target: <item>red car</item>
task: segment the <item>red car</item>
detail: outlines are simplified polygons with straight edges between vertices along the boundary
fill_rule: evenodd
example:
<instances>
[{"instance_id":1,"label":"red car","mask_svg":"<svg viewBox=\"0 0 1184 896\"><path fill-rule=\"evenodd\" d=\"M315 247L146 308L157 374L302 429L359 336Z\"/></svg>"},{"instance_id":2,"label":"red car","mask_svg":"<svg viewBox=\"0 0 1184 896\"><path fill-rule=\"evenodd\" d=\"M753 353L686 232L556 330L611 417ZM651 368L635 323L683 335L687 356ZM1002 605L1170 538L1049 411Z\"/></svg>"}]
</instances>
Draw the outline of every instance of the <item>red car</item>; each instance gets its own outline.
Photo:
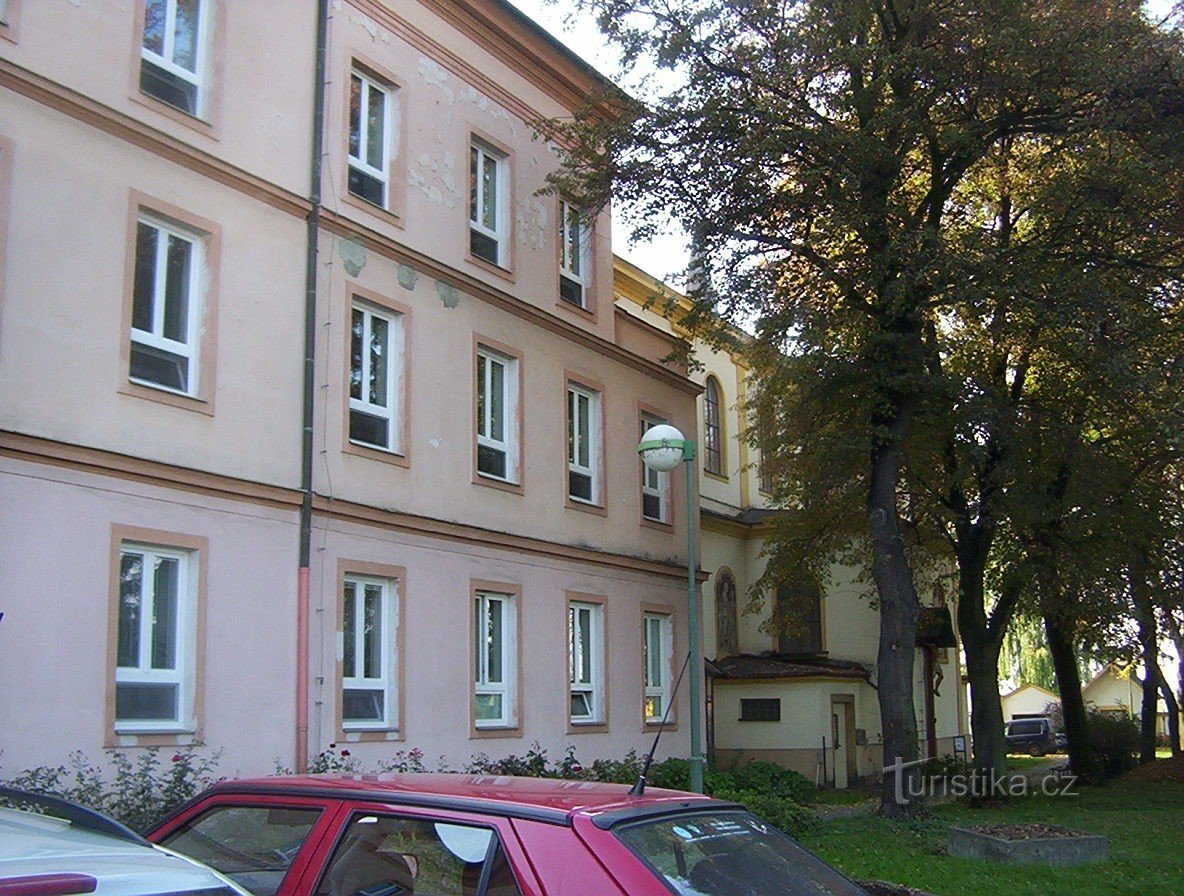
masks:
<instances>
[{"instance_id":1,"label":"red car","mask_svg":"<svg viewBox=\"0 0 1184 896\"><path fill-rule=\"evenodd\" d=\"M739 806L692 794L653 788L633 797L625 786L566 780L442 774L418 775L277 777L219 783L176 813L149 835L150 839L214 867L257 896L669 896L861 896L865 891Z\"/></svg>"}]
</instances>

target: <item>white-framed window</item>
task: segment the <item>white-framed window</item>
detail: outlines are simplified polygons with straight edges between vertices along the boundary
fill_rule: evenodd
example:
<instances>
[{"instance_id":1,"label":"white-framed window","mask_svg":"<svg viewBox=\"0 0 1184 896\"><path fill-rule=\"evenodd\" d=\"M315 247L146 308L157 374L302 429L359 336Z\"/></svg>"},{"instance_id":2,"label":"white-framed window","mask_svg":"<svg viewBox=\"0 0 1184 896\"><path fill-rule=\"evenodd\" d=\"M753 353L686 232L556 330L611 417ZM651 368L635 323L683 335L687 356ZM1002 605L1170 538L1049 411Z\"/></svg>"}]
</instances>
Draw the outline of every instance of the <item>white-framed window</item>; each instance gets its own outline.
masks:
<instances>
[{"instance_id":1,"label":"white-framed window","mask_svg":"<svg viewBox=\"0 0 1184 896\"><path fill-rule=\"evenodd\" d=\"M131 328L130 366L129 375L132 380L187 395L197 395L199 374L198 363L204 245L204 238L142 213L137 221Z\"/></svg>"},{"instance_id":2,"label":"white-framed window","mask_svg":"<svg viewBox=\"0 0 1184 896\"><path fill-rule=\"evenodd\" d=\"M475 722L477 727L508 727L514 725L516 712L516 620L513 594L485 591L476 591L474 601Z\"/></svg>"},{"instance_id":3,"label":"white-framed window","mask_svg":"<svg viewBox=\"0 0 1184 896\"><path fill-rule=\"evenodd\" d=\"M350 84L348 150L349 161L348 188L350 193L381 207L387 207L388 169L392 128L392 90L355 69L351 73Z\"/></svg>"},{"instance_id":4,"label":"white-framed window","mask_svg":"<svg viewBox=\"0 0 1184 896\"><path fill-rule=\"evenodd\" d=\"M642 514L644 519L667 524L670 520L669 505L669 489L670 477L669 473L653 470L641 462L641 480ZM658 418L642 414L639 433L643 435L648 429L665 421Z\"/></svg>"},{"instance_id":5,"label":"white-framed window","mask_svg":"<svg viewBox=\"0 0 1184 896\"><path fill-rule=\"evenodd\" d=\"M342 726L344 730L391 729L396 728L396 654L397 597L396 584L393 580L349 574L344 577L342 605Z\"/></svg>"},{"instance_id":6,"label":"white-framed window","mask_svg":"<svg viewBox=\"0 0 1184 896\"><path fill-rule=\"evenodd\" d=\"M507 217L508 160L505 155L479 140L473 140L470 147L470 250L472 255L496 265L504 265L506 253Z\"/></svg>"},{"instance_id":7,"label":"white-framed window","mask_svg":"<svg viewBox=\"0 0 1184 896\"><path fill-rule=\"evenodd\" d=\"M145 0L145 15L141 49L140 87L143 92L191 115L200 116L202 112L205 74L206 36L212 3L208 0Z\"/></svg>"},{"instance_id":8,"label":"white-framed window","mask_svg":"<svg viewBox=\"0 0 1184 896\"><path fill-rule=\"evenodd\" d=\"M477 352L476 391L477 469L481 475L509 482L517 481L517 425L518 413L517 360L480 345Z\"/></svg>"},{"instance_id":9,"label":"white-framed window","mask_svg":"<svg viewBox=\"0 0 1184 896\"><path fill-rule=\"evenodd\" d=\"M349 437L352 442L395 453L400 451L403 344L402 314L377 310L356 300L351 309L349 408Z\"/></svg>"},{"instance_id":10,"label":"white-framed window","mask_svg":"<svg viewBox=\"0 0 1184 896\"><path fill-rule=\"evenodd\" d=\"M643 619L644 712L645 722L660 722L666 714L671 698L672 623L670 615L657 613L645 613Z\"/></svg>"},{"instance_id":11,"label":"white-framed window","mask_svg":"<svg viewBox=\"0 0 1184 896\"><path fill-rule=\"evenodd\" d=\"M598 723L604 721L604 651L603 606L597 603L571 602L569 606L569 690L570 719L572 723Z\"/></svg>"},{"instance_id":12,"label":"white-framed window","mask_svg":"<svg viewBox=\"0 0 1184 896\"><path fill-rule=\"evenodd\" d=\"M600 393L570 382L567 388L568 485L569 498L578 502L596 504L600 502L601 487L599 470L601 451L601 426Z\"/></svg>"},{"instance_id":13,"label":"white-framed window","mask_svg":"<svg viewBox=\"0 0 1184 896\"><path fill-rule=\"evenodd\" d=\"M560 261L560 279L559 286L560 298L580 308L585 308L587 304L586 292L589 261L589 230L579 208L565 200L561 199L559 221Z\"/></svg>"},{"instance_id":14,"label":"white-framed window","mask_svg":"<svg viewBox=\"0 0 1184 896\"><path fill-rule=\"evenodd\" d=\"M127 542L121 545L118 593L115 701L115 731L184 731L193 729L193 708L196 628L195 557L191 552Z\"/></svg>"}]
</instances>

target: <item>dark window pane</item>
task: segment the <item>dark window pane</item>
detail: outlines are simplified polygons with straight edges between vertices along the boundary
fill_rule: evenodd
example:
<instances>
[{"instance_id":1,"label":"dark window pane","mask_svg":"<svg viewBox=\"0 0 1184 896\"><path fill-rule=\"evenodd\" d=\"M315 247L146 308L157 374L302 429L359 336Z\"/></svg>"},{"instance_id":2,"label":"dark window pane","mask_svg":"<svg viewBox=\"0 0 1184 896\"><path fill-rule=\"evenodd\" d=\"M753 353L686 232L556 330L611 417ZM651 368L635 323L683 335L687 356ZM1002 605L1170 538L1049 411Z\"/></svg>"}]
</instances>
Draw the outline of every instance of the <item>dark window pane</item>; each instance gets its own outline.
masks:
<instances>
[{"instance_id":1,"label":"dark window pane","mask_svg":"<svg viewBox=\"0 0 1184 896\"><path fill-rule=\"evenodd\" d=\"M175 354L133 342L131 348L130 376L134 379L154 383L183 392L188 390L188 360Z\"/></svg>"},{"instance_id":2,"label":"dark window pane","mask_svg":"<svg viewBox=\"0 0 1184 896\"><path fill-rule=\"evenodd\" d=\"M136 259L133 292L133 310L132 327L147 332L153 332L153 309L155 284L156 254L159 230L141 221L137 226Z\"/></svg>"},{"instance_id":3,"label":"dark window pane","mask_svg":"<svg viewBox=\"0 0 1184 896\"><path fill-rule=\"evenodd\" d=\"M364 588L364 627L363 636L364 664L363 677L368 678L377 678L381 676L383 667L382 658L383 641L382 634L382 588L367 584Z\"/></svg>"},{"instance_id":4,"label":"dark window pane","mask_svg":"<svg viewBox=\"0 0 1184 896\"><path fill-rule=\"evenodd\" d=\"M495 264L499 264L498 241L475 230L470 230L470 248L473 255Z\"/></svg>"},{"instance_id":5,"label":"dark window pane","mask_svg":"<svg viewBox=\"0 0 1184 896\"><path fill-rule=\"evenodd\" d=\"M197 89L196 85L160 68L147 60L142 60L141 67L140 87L141 91L192 115L196 115Z\"/></svg>"},{"instance_id":6,"label":"dark window pane","mask_svg":"<svg viewBox=\"0 0 1184 896\"><path fill-rule=\"evenodd\" d=\"M821 621L821 591L817 582L805 572L800 572L778 586L775 610L779 652L785 654L813 654L822 652Z\"/></svg>"},{"instance_id":7,"label":"dark window pane","mask_svg":"<svg viewBox=\"0 0 1184 896\"><path fill-rule=\"evenodd\" d=\"M139 646L141 617L143 554L124 554L121 558L120 581L120 597L118 615L118 633L117 666L136 668L139 664Z\"/></svg>"},{"instance_id":8,"label":"dark window pane","mask_svg":"<svg viewBox=\"0 0 1184 896\"><path fill-rule=\"evenodd\" d=\"M166 0L148 0L145 4L145 22L143 39L142 43L143 47L159 55L163 55L165 26L166 22L167 6Z\"/></svg>"},{"instance_id":9,"label":"dark window pane","mask_svg":"<svg viewBox=\"0 0 1184 896\"><path fill-rule=\"evenodd\" d=\"M385 151L384 139L385 131L385 92L371 85L368 91L369 97L369 104L367 120L367 157L365 161L373 168L380 171L386 170L384 157Z\"/></svg>"},{"instance_id":10,"label":"dark window pane","mask_svg":"<svg viewBox=\"0 0 1184 896\"><path fill-rule=\"evenodd\" d=\"M163 335L167 338L183 343L187 343L192 245L187 241L170 235L168 238Z\"/></svg>"},{"instance_id":11,"label":"dark window pane","mask_svg":"<svg viewBox=\"0 0 1184 896\"><path fill-rule=\"evenodd\" d=\"M200 4L199 0L177 0L176 7L174 38L173 62L190 72L197 73L197 50Z\"/></svg>"},{"instance_id":12,"label":"dark window pane","mask_svg":"<svg viewBox=\"0 0 1184 896\"><path fill-rule=\"evenodd\" d=\"M380 207L384 205L384 184L376 178L350 166L348 178L348 190L353 194Z\"/></svg>"},{"instance_id":13,"label":"dark window pane","mask_svg":"<svg viewBox=\"0 0 1184 896\"><path fill-rule=\"evenodd\" d=\"M384 449L389 449L389 420L355 410L350 410L350 437L351 441L372 445Z\"/></svg>"},{"instance_id":14,"label":"dark window pane","mask_svg":"<svg viewBox=\"0 0 1184 896\"><path fill-rule=\"evenodd\" d=\"M342 671L343 677L351 678L356 676L357 608L356 598L357 592L357 583L346 580L343 591L343 650Z\"/></svg>"},{"instance_id":15,"label":"dark window pane","mask_svg":"<svg viewBox=\"0 0 1184 896\"><path fill-rule=\"evenodd\" d=\"M661 500L659 496L648 494L643 494L643 516L648 519L661 521Z\"/></svg>"},{"instance_id":16,"label":"dark window pane","mask_svg":"<svg viewBox=\"0 0 1184 896\"><path fill-rule=\"evenodd\" d=\"M580 473L569 471L569 493L571 497L588 501L592 501L592 480L590 476Z\"/></svg>"},{"instance_id":17,"label":"dark window pane","mask_svg":"<svg viewBox=\"0 0 1184 896\"><path fill-rule=\"evenodd\" d=\"M123 721L150 720L175 720L177 716L178 686L174 684L117 683L116 688L116 719Z\"/></svg>"},{"instance_id":18,"label":"dark window pane","mask_svg":"<svg viewBox=\"0 0 1184 896\"><path fill-rule=\"evenodd\" d=\"M781 721L781 702L779 698L740 698L740 721Z\"/></svg>"},{"instance_id":19,"label":"dark window pane","mask_svg":"<svg viewBox=\"0 0 1184 896\"><path fill-rule=\"evenodd\" d=\"M349 116L349 134L348 139L349 155L354 158L360 158L361 109L362 79L354 73L351 77ZM352 182L350 186L352 192Z\"/></svg>"},{"instance_id":20,"label":"dark window pane","mask_svg":"<svg viewBox=\"0 0 1184 896\"><path fill-rule=\"evenodd\" d=\"M389 374L388 370L389 340L389 323L384 319L377 317L371 317L371 336L369 350L370 376L368 403L382 407L388 407L388 388Z\"/></svg>"},{"instance_id":21,"label":"dark window pane","mask_svg":"<svg viewBox=\"0 0 1184 896\"><path fill-rule=\"evenodd\" d=\"M180 567L179 561L174 558L159 558L157 562L154 579L151 669L176 669L176 655L178 628L177 614Z\"/></svg>"},{"instance_id":22,"label":"dark window pane","mask_svg":"<svg viewBox=\"0 0 1184 896\"><path fill-rule=\"evenodd\" d=\"M380 722L384 720L383 705L383 691L379 689L343 689L342 720Z\"/></svg>"},{"instance_id":23,"label":"dark window pane","mask_svg":"<svg viewBox=\"0 0 1184 896\"><path fill-rule=\"evenodd\" d=\"M351 334L351 349L350 397L361 400L363 392L362 382L363 374L363 349L365 313L358 309L353 309L352 313Z\"/></svg>"},{"instance_id":24,"label":"dark window pane","mask_svg":"<svg viewBox=\"0 0 1184 896\"><path fill-rule=\"evenodd\" d=\"M560 276L560 298L579 307L583 307L584 302L583 293L583 288L581 285L567 277Z\"/></svg>"},{"instance_id":25,"label":"dark window pane","mask_svg":"<svg viewBox=\"0 0 1184 896\"><path fill-rule=\"evenodd\" d=\"M505 479L506 475L506 456L504 451L486 446L478 446L478 468L479 472Z\"/></svg>"},{"instance_id":26,"label":"dark window pane","mask_svg":"<svg viewBox=\"0 0 1184 896\"><path fill-rule=\"evenodd\" d=\"M223 805L210 810L171 833L163 842L169 848L202 862L229 876L255 896L274 896L291 864L320 814L319 809L260 806Z\"/></svg>"}]
</instances>

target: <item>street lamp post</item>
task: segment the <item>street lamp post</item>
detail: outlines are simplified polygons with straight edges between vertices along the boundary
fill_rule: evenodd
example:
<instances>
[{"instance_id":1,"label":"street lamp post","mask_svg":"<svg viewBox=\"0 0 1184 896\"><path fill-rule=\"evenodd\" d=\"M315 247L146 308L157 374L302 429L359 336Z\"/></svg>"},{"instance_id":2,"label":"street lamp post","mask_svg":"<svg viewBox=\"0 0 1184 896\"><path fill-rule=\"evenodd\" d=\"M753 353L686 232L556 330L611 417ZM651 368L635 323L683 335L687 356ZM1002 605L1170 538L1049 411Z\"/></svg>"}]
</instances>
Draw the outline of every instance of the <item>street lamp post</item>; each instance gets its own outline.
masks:
<instances>
[{"instance_id":1,"label":"street lamp post","mask_svg":"<svg viewBox=\"0 0 1184 896\"><path fill-rule=\"evenodd\" d=\"M694 479L692 466L695 459L695 445L676 428L667 424L658 424L648 429L643 435L637 449L643 462L648 468L661 472L671 472L682 462L686 472L687 538L688 542L687 582L690 682L689 700L690 704L690 790L703 793L704 759L701 750L700 732L702 659L700 637L700 614L696 576L696 526L694 500Z\"/></svg>"}]
</instances>

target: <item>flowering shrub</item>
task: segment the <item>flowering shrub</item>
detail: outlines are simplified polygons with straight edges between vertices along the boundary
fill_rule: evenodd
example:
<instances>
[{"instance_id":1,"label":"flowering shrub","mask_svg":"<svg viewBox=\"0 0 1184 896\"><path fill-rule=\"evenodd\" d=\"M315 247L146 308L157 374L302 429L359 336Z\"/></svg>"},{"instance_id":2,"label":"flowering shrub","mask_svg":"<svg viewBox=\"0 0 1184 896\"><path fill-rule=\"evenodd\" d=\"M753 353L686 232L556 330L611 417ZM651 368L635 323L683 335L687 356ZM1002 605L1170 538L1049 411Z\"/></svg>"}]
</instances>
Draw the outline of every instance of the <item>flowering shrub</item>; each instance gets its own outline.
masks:
<instances>
[{"instance_id":1,"label":"flowering shrub","mask_svg":"<svg viewBox=\"0 0 1184 896\"><path fill-rule=\"evenodd\" d=\"M59 796L106 813L137 831L146 831L178 807L216 781L215 771L221 754L220 750L205 756L186 746L162 759L160 748L149 748L138 752L134 760L122 751L108 750L109 762L106 768L91 763L80 750L71 753L66 764L28 769L5 782L10 786L29 791Z\"/></svg>"}]
</instances>

